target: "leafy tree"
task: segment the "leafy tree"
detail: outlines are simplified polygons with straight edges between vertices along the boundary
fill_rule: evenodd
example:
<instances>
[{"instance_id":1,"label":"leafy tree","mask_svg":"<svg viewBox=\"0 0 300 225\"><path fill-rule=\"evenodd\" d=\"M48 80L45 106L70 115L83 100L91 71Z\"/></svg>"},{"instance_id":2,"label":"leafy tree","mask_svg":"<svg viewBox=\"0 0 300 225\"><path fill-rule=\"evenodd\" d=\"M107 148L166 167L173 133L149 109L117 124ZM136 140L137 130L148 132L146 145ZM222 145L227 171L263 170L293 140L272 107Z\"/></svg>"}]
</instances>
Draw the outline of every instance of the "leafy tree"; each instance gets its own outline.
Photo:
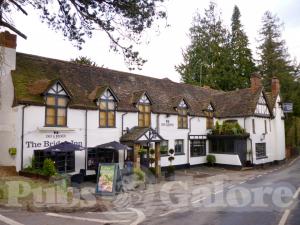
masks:
<instances>
[{"instance_id":1,"label":"leafy tree","mask_svg":"<svg viewBox=\"0 0 300 225\"><path fill-rule=\"evenodd\" d=\"M79 64L94 66L98 66L96 63L89 58L85 56L80 56L74 59L72 59L69 61Z\"/></svg>"},{"instance_id":2,"label":"leafy tree","mask_svg":"<svg viewBox=\"0 0 300 225\"><path fill-rule=\"evenodd\" d=\"M279 79L284 89L283 92L286 93L289 91L288 87L293 81L292 75L293 70L288 52L284 41L281 34L283 26L279 19L276 15L271 15L273 14L268 11L264 13L262 20L262 27L259 32L260 38L259 40L260 44L258 47L259 61L259 69L264 79L265 88L270 89L271 80L273 76L277 76Z\"/></svg>"},{"instance_id":3,"label":"leafy tree","mask_svg":"<svg viewBox=\"0 0 300 225\"><path fill-rule=\"evenodd\" d=\"M13 26L13 21L9 18L9 14L13 8L27 15L25 7L30 4L34 9L40 13L41 20L47 23L50 28L62 32L64 36L74 43L79 49L85 41L86 37L91 37L95 30L100 30L105 32L111 41L111 49L115 51L119 51L123 53L125 61L130 69L142 66L146 61L140 57L138 52L133 49L133 45L127 43L139 43L141 39L141 35L144 30L151 27L157 19L166 18L166 13L160 5L164 0L126 0L122 1L110 0L55 0L57 1L42 0L38 1L34 0L0 0L0 27L5 27L15 32L22 37L27 38L19 29Z\"/></svg>"},{"instance_id":4,"label":"leafy tree","mask_svg":"<svg viewBox=\"0 0 300 225\"><path fill-rule=\"evenodd\" d=\"M234 73L239 84L238 83L237 87L242 88L249 86L250 76L256 69L253 60L251 51L249 47L249 41L247 36L243 29L240 19L241 15L239 8L236 6L234 6L233 14L231 20L231 52L232 56Z\"/></svg>"},{"instance_id":5,"label":"leafy tree","mask_svg":"<svg viewBox=\"0 0 300 225\"><path fill-rule=\"evenodd\" d=\"M229 31L223 26L219 11L217 12L215 3L211 2L208 9L205 10L204 16L202 16L198 13L194 19L192 27L190 29L190 33L191 43L183 54L184 62L174 68L180 73L183 82L197 84L201 86L208 85L211 87L226 90L233 90L236 86L236 81L233 76L233 70L230 49L230 40Z\"/></svg>"}]
</instances>

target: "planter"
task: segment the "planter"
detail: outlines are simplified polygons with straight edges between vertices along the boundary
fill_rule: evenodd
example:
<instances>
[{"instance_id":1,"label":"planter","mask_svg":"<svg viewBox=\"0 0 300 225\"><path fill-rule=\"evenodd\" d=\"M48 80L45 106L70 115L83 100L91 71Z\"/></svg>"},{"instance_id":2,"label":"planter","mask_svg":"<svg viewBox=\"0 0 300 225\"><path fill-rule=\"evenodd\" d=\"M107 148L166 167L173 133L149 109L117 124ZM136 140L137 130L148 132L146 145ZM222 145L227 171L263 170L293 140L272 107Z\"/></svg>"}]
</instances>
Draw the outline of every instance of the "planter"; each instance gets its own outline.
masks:
<instances>
[{"instance_id":1,"label":"planter","mask_svg":"<svg viewBox=\"0 0 300 225\"><path fill-rule=\"evenodd\" d=\"M48 181L49 181L51 177L49 176L39 174L26 171L19 171L19 175L21 176L37 179L42 179Z\"/></svg>"}]
</instances>

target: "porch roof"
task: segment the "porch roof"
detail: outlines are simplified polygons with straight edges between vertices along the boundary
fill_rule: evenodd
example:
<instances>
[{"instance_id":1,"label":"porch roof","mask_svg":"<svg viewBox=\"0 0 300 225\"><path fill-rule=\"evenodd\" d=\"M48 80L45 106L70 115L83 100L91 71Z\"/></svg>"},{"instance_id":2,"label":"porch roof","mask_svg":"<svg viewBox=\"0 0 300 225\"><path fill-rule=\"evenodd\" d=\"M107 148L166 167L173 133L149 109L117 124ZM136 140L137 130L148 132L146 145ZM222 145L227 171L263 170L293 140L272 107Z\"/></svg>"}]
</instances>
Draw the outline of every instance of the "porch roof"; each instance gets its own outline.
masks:
<instances>
[{"instance_id":1,"label":"porch roof","mask_svg":"<svg viewBox=\"0 0 300 225\"><path fill-rule=\"evenodd\" d=\"M136 126L131 129L119 139L122 142L130 142L134 143L139 142L160 142L164 140L155 130L149 127L138 127Z\"/></svg>"}]
</instances>

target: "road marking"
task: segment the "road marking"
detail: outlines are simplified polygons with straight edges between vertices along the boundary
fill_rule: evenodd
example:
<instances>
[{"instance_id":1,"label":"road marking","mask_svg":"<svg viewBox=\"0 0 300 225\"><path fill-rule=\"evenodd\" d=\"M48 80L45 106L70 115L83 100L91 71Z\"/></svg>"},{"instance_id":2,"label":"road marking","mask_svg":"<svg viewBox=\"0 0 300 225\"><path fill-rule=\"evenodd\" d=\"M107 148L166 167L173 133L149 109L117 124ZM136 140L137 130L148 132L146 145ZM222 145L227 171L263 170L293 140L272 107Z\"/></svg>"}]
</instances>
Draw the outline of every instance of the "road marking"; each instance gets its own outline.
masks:
<instances>
[{"instance_id":1,"label":"road marking","mask_svg":"<svg viewBox=\"0 0 300 225\"><path fill-rule=\"evenodd\" d=\"M109 211L107 212L85 212L88 214L113 214L111 215L118 214L116 215L123 214L131 214L136 213L131 211L132 212L123 212L113 211Z\"/></svg>"},{"instance_id":2,"label":"road marking","mask_svg":"<svg viewBox=\"0 0 300 225\"><path fill-rule=\"evenodd\" d=\"M146 217L144 213L140 210L138 210L134 208L130 208L128 209L136 213L137 215L137 219L133 222L129 224L131 225L137 225L145 220Z\"/></svg>"},{"instance_id":3,"label":"road marking","mask_svg":"<svg viewBox=\"0 0 300 225\"><path fill-rule=\"evenodd\" d=\"M230 189L232 188L235 187L235 185L231 185L226 188Z\"/></svg>"},{"instance_id":4,"label":"road marking","mask_svg":"<svg viewBox=\"0 0 300 225\"><path fill-rule=\"evenodd\" d=\"M299 155L298 157L291 161L288 165L289 166L291 166L298 158L299 160Z\"/></svg>"},{"instance_id":5,"label":"road marking","mask_svg":"<svg viewBox=\"0 0 300 225\"><path fill-rule=\"evenodd\" d=\"M216 195L223 192L223 190L222 190L215 192L214 195Z\"/></svg>"},{"instance_id":6,"label":"road marking","mask_svg":"<svg viewBox=\"0 0 300 225\"><path fill-rule=\"evenodd\" d=\"M280 220L278 225L285 225L287 220L290 213L290 210L288 209L286 210L285 211L282 217L281 216L281 220Z\"/></svg>"},{"instance_id":7,"label":"road marking","mask_svg":"<svg viewBox=\"0 0 300 225\"><path fill-rule=\"evenodd\" d=\"M158 216L162 217L176 212L180 210L181 209L174 209L172 210L171 210L167 212L160 215Z\"/></svg>"},{"instance_id":8,"label":"road marking","mask_svg":"<svg viewBox=\"0 0 300 225\"><path fill-rule=\"evenodd\" d=\"M102 223L128 223L131 221L129 220L107 220L99 219L89 218L85 218L81 217L73 216L62 215L54 213L48 213L45 215L49 216L61 218L68 219L78 220L83 221L93 222Z\"/></svg>"},{"instance_id":9,"label":"road marking","mask_svg":"<svg viewBox=\"0 0 300 225\"><path fill-rule=\"evenodd\" d=\"M203 197L199 199L192 202L193 204L197 203L206 199L206 197Z\"/></svg>"},{"instance_id":10,"label":"road marking","mask_svg":"<svg viewBox=\"0 0 300 225\"><path fill-rule=\"evenodd\" d=\"M0 214L0 221L1 221L9 225L25 225L23 224L22 224L9 218L4 216Z\"/></svg>"},{"instance_id":11,"label":"road marking","mask_svg":"<svg viewBox=\"0 0 300 225\"><path fill-rule=\"evenodd\" d=\"M293 200L294 199L298 198L300 192L300 188L298 188L298 189L293 196Z\"/></svg>"},{"instance_id":12,"label":"road marking","mask_svg":"<svg viewBox=\"0 0 300 225\"><path fill-rule=\"evenodd\" d=\"M258 178L264 176L262 175L257 175L256 177Z\"/></svg>"},{"instance_id":13,"label":"road marking","mask_svg":"<svg viewBox=\"0 0 300 225\"><path fill-rule=\"evenodd\" d=\"M247 182L245 181L243 181L238 184L243 184Z\"/></svg>"},{"instance_id":14,"label":"road marking","mask_svg":"<svg viewBox=\"0 0 300 225\"><path fill-rule=\"evenodd\" d=\"M251 177L253 178L249 178L248 181L251 181L255 179L255 177Z\"/></svg>"}]
</instances>

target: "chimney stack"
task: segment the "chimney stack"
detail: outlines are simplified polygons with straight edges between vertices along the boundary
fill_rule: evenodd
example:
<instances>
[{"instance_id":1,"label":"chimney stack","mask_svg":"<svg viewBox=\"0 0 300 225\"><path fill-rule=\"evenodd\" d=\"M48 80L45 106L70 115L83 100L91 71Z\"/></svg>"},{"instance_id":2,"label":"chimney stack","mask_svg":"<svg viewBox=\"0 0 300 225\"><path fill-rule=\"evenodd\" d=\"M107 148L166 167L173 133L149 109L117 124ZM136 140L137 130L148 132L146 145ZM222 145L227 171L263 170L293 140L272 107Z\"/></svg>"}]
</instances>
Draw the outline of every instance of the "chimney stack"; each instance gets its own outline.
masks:
<instances>
[{"instance_id":1,"label":"chimney stack","mask_svg":"<svg viewBox=\"0 0 300 225\"><path fill-rule=\"evenodd\" d=\"M251 79L251 88L254 93L258 88L262 87L261 76L257 73L253 73L251 76L250 81Z\"/></svg>"},{"instance_id":2,"label":"chimney stack","mask_svg":"<svg viewBox=\"0 0 300 225\"><path fill-rule=\"evenodd\" d=\"M9 33L11 32L5 31L0 33L0 46L8 48L16 49L16 44L17 46L16 41L16 35Z\"/></svg>"},{"instance_id":3,"label":"chimney stack","mask_svg":"<svg viewBox=\"0 0 300 225\"><path fill-rule=\"evenodd\" d=\"M280 91L280 82L278 78L277 77L273 77L272 79L271 86L272 92L272 96L277 96L277 95Z\"/></svg>"}]
</instances>

